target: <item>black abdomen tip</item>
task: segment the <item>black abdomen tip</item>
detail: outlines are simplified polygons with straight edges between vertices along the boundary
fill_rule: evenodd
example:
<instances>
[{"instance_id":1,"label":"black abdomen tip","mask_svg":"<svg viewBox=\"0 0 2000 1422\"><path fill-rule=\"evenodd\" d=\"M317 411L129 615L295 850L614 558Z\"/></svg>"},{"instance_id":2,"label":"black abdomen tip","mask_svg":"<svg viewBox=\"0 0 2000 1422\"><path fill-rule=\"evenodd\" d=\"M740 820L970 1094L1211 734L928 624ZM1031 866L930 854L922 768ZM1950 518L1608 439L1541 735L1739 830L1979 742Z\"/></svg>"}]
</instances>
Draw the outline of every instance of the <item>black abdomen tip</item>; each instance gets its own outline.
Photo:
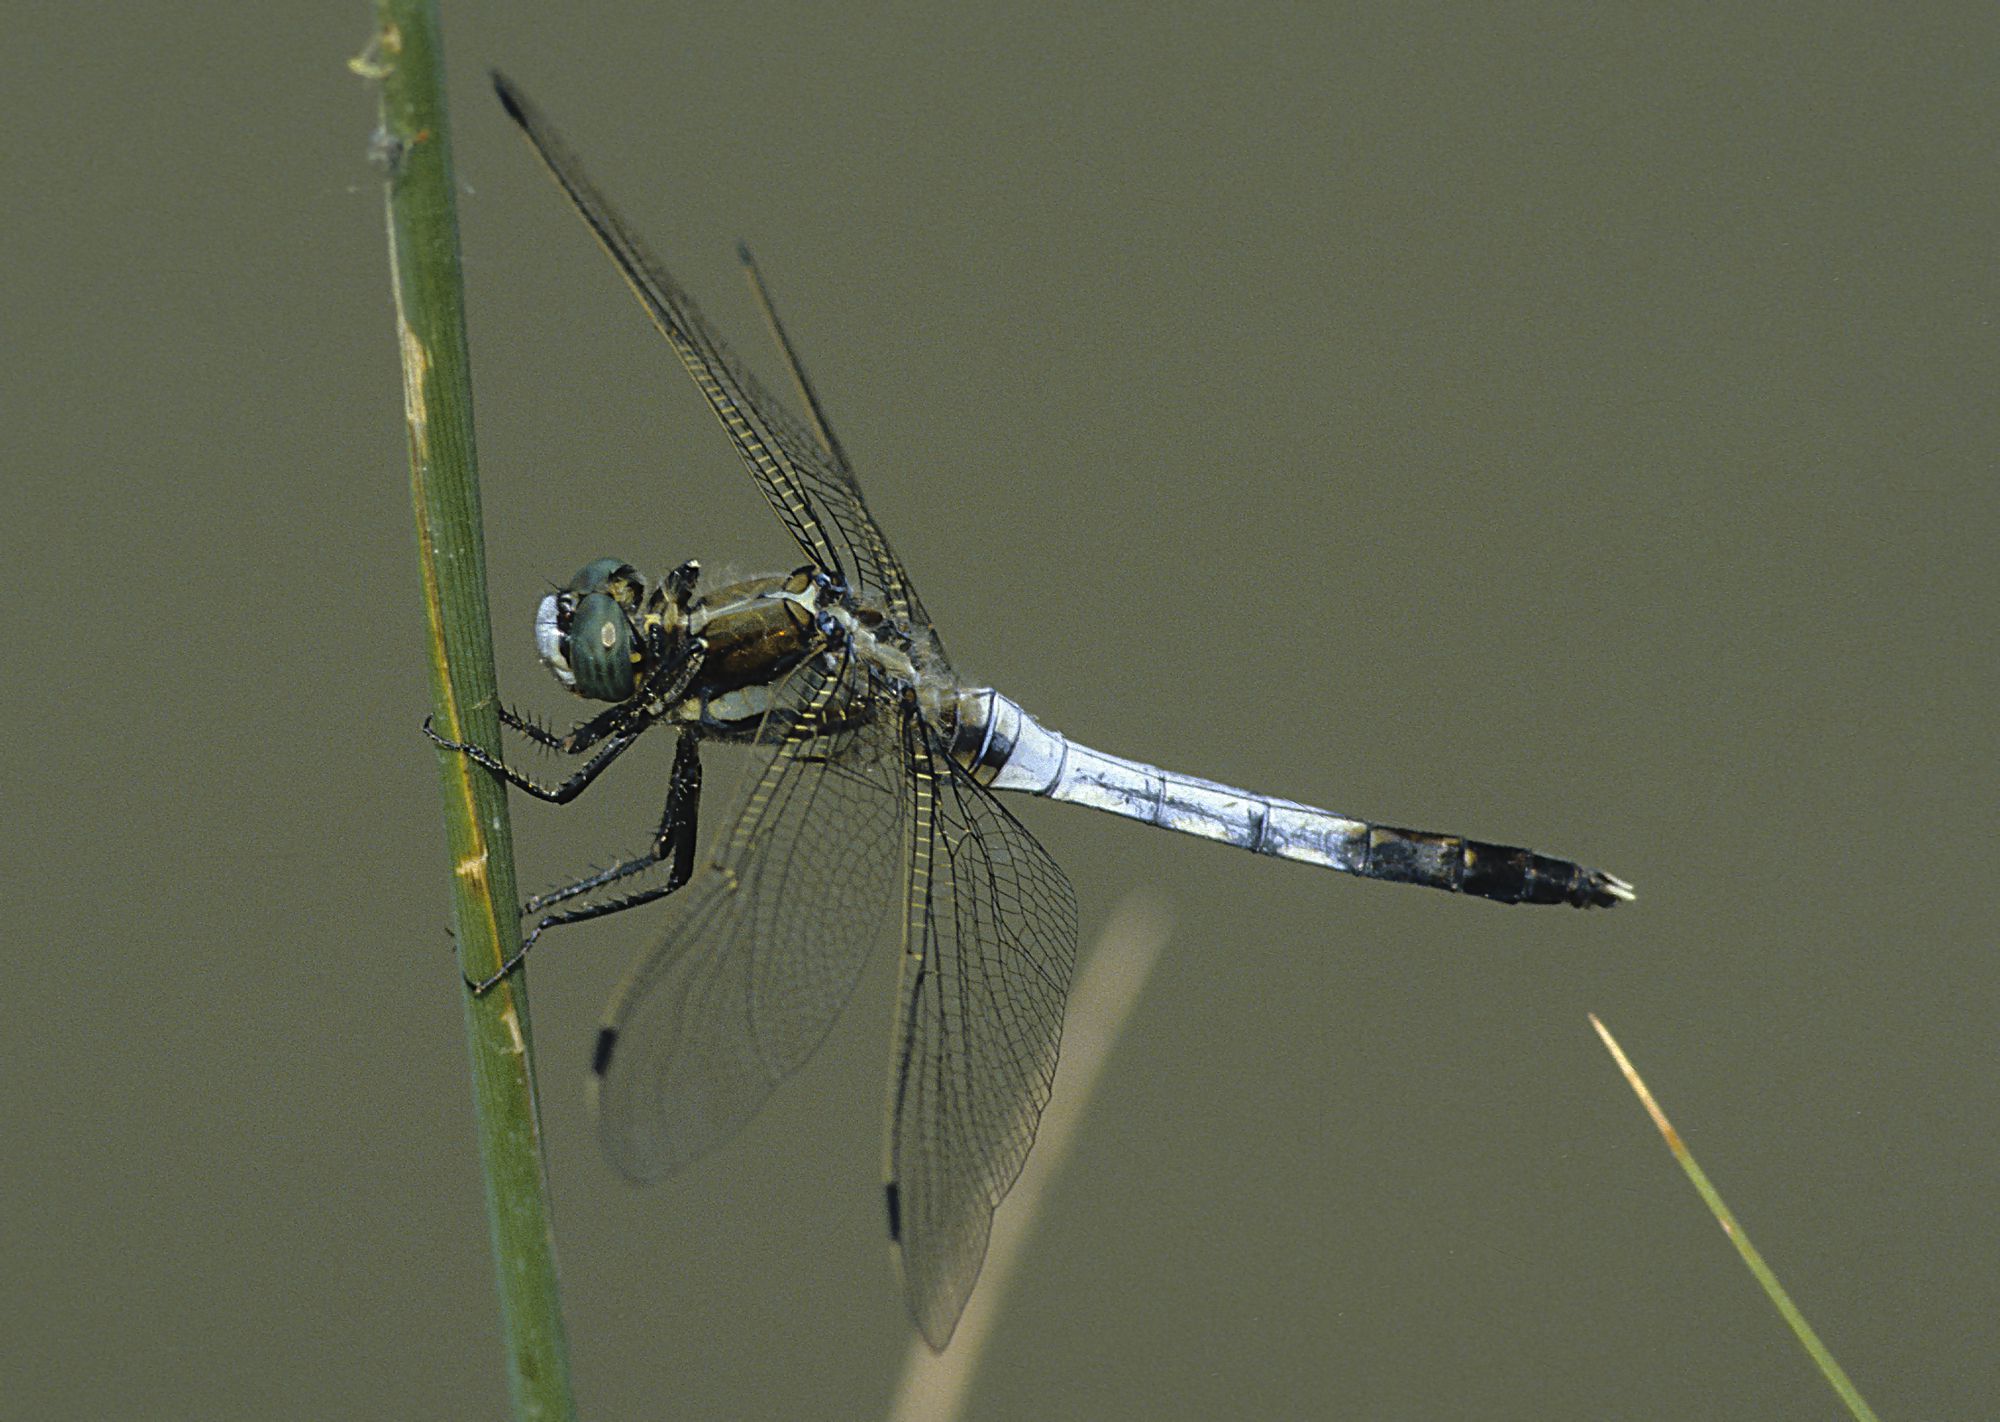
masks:
<instances>
[{"instance_id":1,"label":"black abdomen tip","mask_svg":"<svg viewBox=\"0 0 2000 1422\"><path fill-rule=\"evenodd\" d=\"M1636 896L1632 885L1618 876L1601 871L1591 870L1585 872L1587 876L1586 898L1579 906L1590 907L1612 907L1618 904L1633 901Z\"/></svg>"},{"instance_id":2,"label":"black abdomen tip","mask_svg":"<svg viewBox=\"0 0 2000 1422\"><path fill-rule=\"evenodd\" d=\"M1616 876L1517 847L1464 840L1460 858L1462 866L1457 886L1461 891L1505 903L1566 904L1580 908L1613 906L1634 898L1631 886Z\"/></svg>"},{"instance_id":3,"label":"black abdomen tip","mask_svg":"<svg viewBox=\"0 0 2000 1422\"><path fill-rule=\"evenodd\" d=\"M619 1029L612 1027L603 1027L598 1035L595 1046L592 1067L593 1074L601 1078L606 1074L619 1036Z\"/></svg>"},{"instance_id":4,"label":"black abdomen tip","mask_svg":"<svg viewBox=\"0 0 2000 1422\"><path fill-rule=\"evenodd\" d=\"M885 1197L887 1210L889 1237L892 1242L900 1242L901 1227L899 1185L892 1181L885 1185Z\"/></svg>"}]
</instances>

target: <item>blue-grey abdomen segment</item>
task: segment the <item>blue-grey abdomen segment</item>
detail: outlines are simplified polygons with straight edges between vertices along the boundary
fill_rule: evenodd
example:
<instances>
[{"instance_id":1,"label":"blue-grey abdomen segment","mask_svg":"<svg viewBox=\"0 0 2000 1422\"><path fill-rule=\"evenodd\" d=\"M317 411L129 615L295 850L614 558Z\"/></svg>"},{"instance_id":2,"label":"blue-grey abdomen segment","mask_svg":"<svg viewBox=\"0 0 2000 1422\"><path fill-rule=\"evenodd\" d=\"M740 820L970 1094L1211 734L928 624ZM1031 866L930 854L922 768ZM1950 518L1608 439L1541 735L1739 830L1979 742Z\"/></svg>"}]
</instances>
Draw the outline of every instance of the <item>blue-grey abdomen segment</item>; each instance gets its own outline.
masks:
<instances>
[{"instance_id":1,"label":"blue-grey abdomen segment","mask_svg":"<svg viewBox=\"0 0 2000 1422\"><path fill-rule=\"evenodd\" d=\"M1176 773L1085 747L1040 725L1011 699L987 688L960 693L953 753L975 776L994 787L1084 805L1173 831L1235 845L1254 852L1391 882L1411 883L1504 902L1604 907L1633 898L1631 887L1618 877L1525 849L1448 835L1386 826Z\"/></svg>"}]
</instances>

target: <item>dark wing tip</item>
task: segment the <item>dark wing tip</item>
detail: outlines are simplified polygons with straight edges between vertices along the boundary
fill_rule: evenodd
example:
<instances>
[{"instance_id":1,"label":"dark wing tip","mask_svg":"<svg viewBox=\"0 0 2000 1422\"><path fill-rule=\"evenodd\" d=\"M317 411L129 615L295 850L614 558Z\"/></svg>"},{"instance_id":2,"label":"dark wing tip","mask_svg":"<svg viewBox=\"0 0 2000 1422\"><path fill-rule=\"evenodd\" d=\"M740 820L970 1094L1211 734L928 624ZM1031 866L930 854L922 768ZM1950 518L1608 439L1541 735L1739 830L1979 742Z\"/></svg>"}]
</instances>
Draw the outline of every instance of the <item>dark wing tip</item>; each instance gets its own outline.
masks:
<instances>
[{"instance_id":1,"label":"dark wing tip","mask_svg":"<svg viewBox=\"0 0 2000 1422\"><path fill-rule=\"evenodd\" d=\"M509 117L525 127L528 121L524 109L524 99L509 79L497 69L491 69L489 73L496 95Z\"/></svg>"},{"instance_id":2,"label":"dark wing tip","mask_svg":"<svg viewBox=\"0 0 2000 1422\"><path fill-rule=\"evenodd\" d=\"M885 1191L889 1236L892 1243L899 1243L901 1238L901 1216L899 1187L896 1181L889 1181L885 1187Z\"/></svg>"},{"instance_id":3,"label":"dark wing tip","mask_svg":"<svg viewBox=\"0 0 2000 1422\"><path fill-rule=\"evenodd\" d=\"M592 1074L600 1078L606 1076L619 1036L619 1029L607 1026L600 1029L595 1045L592 1064Z\"/></svg>"},{"instance_id":4,"label":"dark wing tip","mask_svg":"<svg viewBox=\"0 0 2000 1422\"><path fill-rule=\"evenodd\" d=\"M756 262L745 240L739 237L736 241L736 256L741 265L748 268L755 268Z\"/></svg>"}]
</instances>

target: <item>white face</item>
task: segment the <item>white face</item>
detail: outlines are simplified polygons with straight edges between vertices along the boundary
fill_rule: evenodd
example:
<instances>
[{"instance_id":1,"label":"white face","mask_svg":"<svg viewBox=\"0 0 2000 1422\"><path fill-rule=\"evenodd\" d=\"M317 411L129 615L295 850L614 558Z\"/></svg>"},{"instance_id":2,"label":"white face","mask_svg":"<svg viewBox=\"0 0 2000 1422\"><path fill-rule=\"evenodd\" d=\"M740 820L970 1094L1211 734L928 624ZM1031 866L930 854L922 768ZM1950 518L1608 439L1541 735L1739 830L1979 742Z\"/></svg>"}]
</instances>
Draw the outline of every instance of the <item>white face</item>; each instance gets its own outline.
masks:
<instances>
[{"instance_id":1,"label":"white face","mask_svg":"<svg viewBox=\"0 0 2000 1422\"><path fill-rule=\"evenodd\" d=\"M562 652L563 637L559 624L559 594L550 594L541 600L535 618L535 638L536 648L542 662L565 687L573 690L576 684L574 674Z\"/></svg>"}]
</instances>

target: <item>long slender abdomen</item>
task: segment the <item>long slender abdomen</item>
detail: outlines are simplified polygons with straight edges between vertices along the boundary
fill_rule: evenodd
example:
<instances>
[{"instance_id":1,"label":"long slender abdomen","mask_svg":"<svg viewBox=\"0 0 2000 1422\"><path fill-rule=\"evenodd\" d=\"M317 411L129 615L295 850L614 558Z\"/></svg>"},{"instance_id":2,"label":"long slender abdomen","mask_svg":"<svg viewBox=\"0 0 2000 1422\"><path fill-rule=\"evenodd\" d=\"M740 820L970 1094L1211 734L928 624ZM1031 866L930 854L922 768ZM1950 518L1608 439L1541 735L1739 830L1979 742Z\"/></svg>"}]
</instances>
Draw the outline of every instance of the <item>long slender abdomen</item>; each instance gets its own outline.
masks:
<instances>
[{"instance_id":1,"label":"long slender abdomen","mask_svg":"<svg viewBox=\"0 0 2000 1422\"><path fill-rule=\"evenodd\" d=\"M1386 826L1164 770L1085 747L1040 725L1009 697L984 688L961 695L954 755L983 782L997 788L1088 806L1170 830L1231 844L1251 851L1386 881L1417 884L1506 902L1606 907L1634 898L1631 886L1618 877L1525 849L1442 834Z\"/></svg>"}]
</instances>

